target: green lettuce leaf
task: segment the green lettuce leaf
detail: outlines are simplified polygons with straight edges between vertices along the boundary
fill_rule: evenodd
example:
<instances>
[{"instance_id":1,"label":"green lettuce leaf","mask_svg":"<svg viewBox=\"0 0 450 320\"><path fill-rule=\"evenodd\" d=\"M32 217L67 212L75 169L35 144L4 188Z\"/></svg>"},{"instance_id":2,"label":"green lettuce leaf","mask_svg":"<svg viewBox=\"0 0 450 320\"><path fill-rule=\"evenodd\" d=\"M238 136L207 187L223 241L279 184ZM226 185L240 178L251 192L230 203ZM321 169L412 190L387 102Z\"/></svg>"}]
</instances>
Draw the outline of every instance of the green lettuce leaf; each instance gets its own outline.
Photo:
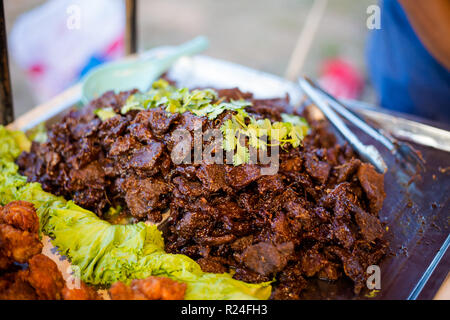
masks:
<instances>
[{"instance_id":1,"label":"green lettuce leaf","mask_svg":"<svg viewBox=\"0 0 450 320\"><path fill-rule=\"evenodd\" d=\"M47 129L45 125L45 123L40 123L33 128L27 131L27 136L30 141L35 141L41 143L45 143L47 140L48 139L47 134Z\"/></svg>"},{"instance_id":2,"label":"green lettuce leaf","mask_svg":"<svg viewBox=\"0 0 450 320\"><path fill-rule=\"evenodd\" d=\"M107 286L117 281L128 283L133 279L141 279L150 276L164 276L187 284L186 299L268 299L271 293L271 283L251 284L233 279L230 273L219 274L205 273L195 261L185 255L165 253L162 235L156 226L143 223L128 225L113 225L99 218L93 213L78 206L72 202L43 191L39 183L27 183L26 178L18 174L14 160L22 151L29 149L29 142L21 132L11 132L0 126L0 204L4 205L10 201L19 200L29 201L35 205L40 221L41 231L53 238L52 242L58 249L60 253L70 258L72 265L79 267L82 280L91 285Z\"/></svg>"}]
</instances>

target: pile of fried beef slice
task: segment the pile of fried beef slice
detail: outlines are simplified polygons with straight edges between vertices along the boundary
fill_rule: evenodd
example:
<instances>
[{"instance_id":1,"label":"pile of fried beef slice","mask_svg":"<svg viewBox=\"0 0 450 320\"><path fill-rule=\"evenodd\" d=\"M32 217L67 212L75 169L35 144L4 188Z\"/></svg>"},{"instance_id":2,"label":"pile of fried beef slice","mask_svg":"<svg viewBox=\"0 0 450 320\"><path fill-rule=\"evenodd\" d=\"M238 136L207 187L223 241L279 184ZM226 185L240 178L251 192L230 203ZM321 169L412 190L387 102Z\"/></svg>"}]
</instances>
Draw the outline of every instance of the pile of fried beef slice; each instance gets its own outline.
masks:
<instances>
[{"instance_id":1,"label":"pile of fried beef slice","mask_svg":"<svg viewBox=\"0 0 450 320\"><path fill-rule=\"evenodd\" d=\"M353 281L355 293L359 293L367 279L366 268L379 262L387 250L387 242L383 240L384 230L378 216L385 197L382 175L377 173L371 165L360 161L348 145L339 145L325 122L309 120L311 130L301 147L281 150L278 174L262 176L259 165L184 164L175 166L170 155L174 145L172 131L183 128L193 132L196 120L201 119L203 131L219 127L233 114L228 111L211 121L188 112L181 114L168 114L160 107L146 111L131 111L124 115L119 112L129 95L137 91L117 93L110 92L95 100L87 108L71 112L48 130L48 142L40 144L34 141L30 153L23 153L17 161L21 172L31 181L41 183L45 191L72 199L79 205L95 212L101 217L112 207L121 206L123 215L131 215L135 221L149 220L153 222L161 221L163 213L170 209L169 218L162 224L167 252L185 254L197 261L204 271L219 273L233 271L235 279L256 283L275 279L272 299L298 299L310 279L336 280L345 275ZM257 119L267 118L273 121L281 121L281 115L289 106L288 98L259 100L236 89L218 90L219 99L250 99L253 105L245 110ZM103 122L92 113L94 109L112 107L118 115Z\"/></svg>"}]
</instances>

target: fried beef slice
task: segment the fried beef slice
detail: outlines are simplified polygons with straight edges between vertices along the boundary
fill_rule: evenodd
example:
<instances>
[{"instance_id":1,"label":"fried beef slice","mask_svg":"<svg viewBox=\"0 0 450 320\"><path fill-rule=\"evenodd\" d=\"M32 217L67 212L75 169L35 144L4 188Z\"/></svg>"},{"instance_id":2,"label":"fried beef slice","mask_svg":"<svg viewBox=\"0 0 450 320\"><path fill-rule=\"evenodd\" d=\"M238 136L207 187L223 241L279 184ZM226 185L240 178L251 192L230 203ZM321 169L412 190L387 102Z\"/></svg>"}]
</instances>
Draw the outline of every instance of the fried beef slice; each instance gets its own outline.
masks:
<instances>
[{"instance_id":1,"label":"fried beef slice","mask_svg":"<svg viewBox=\"0 0 450 320\"><path fill-rule=\"evenodd\" d=\"M384 175L376 172L375 168L371 165L366 163L362 163L359 167L357 174L358 178L365 193L369 200L370 209L372 213L377 214L381 210L383 203L384 199L386 195L384 191Z\"/></svg>"},{"instance_id":2,"label":"fried beef slice","mask_svg":"<svg viewBox=\"0 0 450 320\"><path fill-rule=\"evenodd\" d=\"M317 278L332 281L344 275L354 281L356 293L362 288L365 277L365 260L378 263L388 246L383 238L384 232L378 217L384 198L383 175L378 174L372 166L361 161L347 144L339 145L325 122L307 118L311 128L302 145L296 148L285 146L280 151L278 172L274 175L263 175L260 165L246 164L235 167L231 165L199 163L175 165L170 158L174 143L172 131L184 128L193 135L194 130L220 127L233 114L228 110L212 121L188 113L170 114L164 110L164 106L145 111L131 111L123 115L119 111L132 91L118 94L108 93L95 100L84 110L71 112L49 129L47 142L40 144L34 142L30 152L22 153L17 161L21 173L27 176L29 181L40 182L45 190L70 199L101 216L111 207L121 206L126 214L133 216L135 221L146 220L158 222L166 210L170 212L162 227L167 252L185 254L196 260L205 272L234 272L235 279L256 283L275 279L272 299L297 299L310 278ZM273 121L281 121L281 113L291 109L288 98L256 100L252 94L233 88L218 91L221 101L249 99L253 104L245 110L257 119L267 118ZM116 110L117 116L101 122L91 111L109 106ZM118 286L118 291L126 295L146 296L141 291Z\"/></svg>"},{"instance_id":3,"label":"fried beef slice","mask_svg":"<svg viewBox=\"0 0 450 320\"><path fill-rule=\"evenodd\" d=\"M267 242L261 242L251 246L244 251L242 255L242 260L245 266L254 271L264 276L272 275L284 269L288 262L290 256L294 250L294 246L292 242L284 243L276 246Z\"/></svg>"}]
</instances>

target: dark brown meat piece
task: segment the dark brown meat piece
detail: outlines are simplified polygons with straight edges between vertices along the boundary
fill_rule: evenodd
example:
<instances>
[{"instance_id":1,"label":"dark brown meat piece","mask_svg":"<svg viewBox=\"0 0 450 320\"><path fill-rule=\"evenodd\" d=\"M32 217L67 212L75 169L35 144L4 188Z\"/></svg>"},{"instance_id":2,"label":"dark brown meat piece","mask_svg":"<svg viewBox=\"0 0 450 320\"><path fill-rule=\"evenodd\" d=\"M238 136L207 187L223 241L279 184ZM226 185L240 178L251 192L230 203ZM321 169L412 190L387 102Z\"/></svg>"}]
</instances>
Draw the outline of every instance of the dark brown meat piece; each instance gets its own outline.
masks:
<instances>
[{"instance_id":1,"label":"dark brown meat piece","mask_svg":"<svg viewBox=\"0 0 450 320\"><path fill-rule=\"evenodd\" d=\"M263 176L257 181L257 185L259 194L272 193L279 193L285 190L285 185L283 182L283 176L281 175L266 175L268 176Z\"/></svg>"},{"instance_id":2,"label":"dark brown meat piece","mask_svg":"<svg viewBox=\"0 0 450 320\"><path fill-rule=\"evenodd\" d=\"M222 259L215 257L211 257L207 258L200 258L197 262L200 266L202 270L202 271L210 273L224 273L228 272L228 268L225 264L224 259Z\"/></svg>"},{"instance_id":3,"label":"dark brown meat piece","mask_svg":"<svg viewBox=\"0 0 450 320\"><path fill-rule=\"evenodd\" d=\"M384 234L384 231L378 218L362 210L358 210L355 214L355 218L358 225L360 227L361 233L366 240L370 242L376 239L381 239Z\"/></svg>"},{"instance_id":4,"label":"dark brown meat piece","mask_svg":"<svg viewBox=\"0 0 450 320\"><path fill-rule=\"evenodd\" d=\"M306 170L311 176L317 180L322 184L325 184L328 178L331 167L330 164L324 161L320 161L317 156L312 153L307 153L305 157L305 166Z\"/></svg>"},{"instance_id":5,"label":"dark brown meat piece","mask_svg":"<svg viewBox=\"0 0 450 320\"><path fill-rule=\"evenodd\" d=\"M282 270L286 266L291 254L293 253L294 245L290 242L276 246L267 242L260 242L246 249L242 255L242 260L245 265L252 270L264 276L276 273Z\"/></svg>"},{"instance_id":6,"label":"dark brown meat piece","mask_svg":"<svg viewBox=\"0 0 450 320\"><path fill-rule=\"evenodd\" d=\"M271 299L278 300L296 300L300 299L300 294L307 285L307 281L304 279L303 274L299 263L295 264L289 265L278 275L278 284L273 290L271 295Z\"/></svg>"},{"instance_id":7,"label":"dark brown meat piece","mask_svg":"<svg viewBox=\"0 0 450 320\"><path fill-rule=\"evenodd\" d=\"M354 281L355 285L354 289L355 293L359 293L364 286L366 276L365 271L357 257L348 252L343 249L338 247L331 246L325 249L328 254L337 256L342 262L344 271L347 276Z\"/></svg>"},{"instance_id":8,"label":"dark brown meat piece","mask_svg":"<svg viewBox=\"0 0 450 320\"><path fill-rule=\"evenodd\" d=\"M382 209L384 199L386 195L384 191L384 175L378 173L375 169L371 164L362 163L359 168L357 174L359 180L370 202L370 208L372 213L377 213Z\"/></svg>"},{"instance_id":9,"label":"dark brown meat piece","mask_svg":"<svg viewBox=\"0 0 450 320\"><path fill-rule=\"evenodd\" d=\"M347 249L350 249L353 245L355 241L355 235L349 227L347 223L342 219L334 219L334 220L331 225L331 230L333 238L343 247Z\"/></svg>"},{"instance_id":10,"label":"dark brown meat piece","mask_svg":"<svg viewBox=\"0 0 450 320\"><path fill-rule=\"evenodd\" d=\"M226 177L227 181L232 187L236 189L240 189L248 185L252 182L257 180L262 176L260 167L257 165L245 164L233 168L227 172Z\"/></svg>"},{"instance_id":11,"label":"dark brown meat piece","mask_svg":"<svg viewBox=\"0 0 450 320\"><path fill-rule=\"evenodd\" d=\"M165 133L169 130L170 125L179 117L179 114L171 114L159 108L157 108L149 111L149 116L148 120L151 128L153 132L157 135L161 135Z\"/></svg>"},{"instance_id":12,"label":"dark brown meat piece","mask_svg":"<svg viewBox=\"0 0 450 320\"><path fill-rule=\"evenodd\" d=\"M163 151L163 145L158 142L153 142L149 146L145 146L135 151L130 161L130 166L136 169L144 171L151 170L153 169L158 159L161 155Z\"/></svg>"},{"instance_id":13,"label":"dark brown meat piece","mask_svg":"<svg viewBox=\"0 0 450 320\"><path fill-rule=\"evenodd\" d=\"M178 222L176 226L176 230L179 235L185 238L189 238L195 236L199 236L202 234L199 232L206 230L206 228L210 227L212 216L210 216L207 208L203 208L199 207L200 210L191 211L187 211L184 215Z\"/></svg>"},{"instance_id":14,"label":"dark brown meat piece","mask_svg":"<svg viewBox=\"0 0 450 320\"><path fill-rule=\"evenodd\" d=\"M185 112L187 113L183 113L180 117L179 124L177 127L179 129L184 129L191 132L199 128L201 128L207 123L206 118L200 118L189 112Z\"/></svg>"},{"instance_id":15,"label":"dark brown meat piece","mask_svg":"<svg viewBox=\"0 0 450 320\"><path fill-rule=\"evenodd\" d=\"M127 135L125 136L119 136L117 140L113 143L109 151L109 155L116 156L121 154L126 153L131 150L133 150L140 146L140 145L136 140L134 137Z\"/></svg>"},{"instance_id":16,"label":"dark brown meat piece","mask_svg":"<svg viewBox=\"0 0 450 320\"><path fill-rule=\"evenodd\" d=\"M253 94L248 92L242 92L239 88L235 87L236 88L225 89L221 89L217 90L218 95L219 99L224 98L228 101L234 100L249 99L253 98Z\"/></svg>"},{"instance_id":17,"label":"dark brown meat piece","mask_svg":"<svg viewBox=\"0 0 450 320\"><path fill-rule=\"evenodd\" d=\"M222 165L214 164L209 165L203 165L196 171L196 175L202 183L203 187L207 189L211 192L216 192L220 190L228 190L229 188L225 180L225 170Z\"/></svg>"},{"instance_id":18,"label":"dark brown meat piece","mask_svg":"<svg viewBox=\"0 0 450 320\"><path fill-rule=\"evenodd\" d=\"M106 120L102 122L99 128L98 134L100 139L103 146L108 147L112 145L118 138L118 137L124 133L126 129L129 124L127 119L119 116L115 116Z\"/></svg>"},{"instance_id":19,"label":"dark brown meat piece","mask_svg":"<svg viewBox=\"0 0 450 320\"><path fill-rule=\"evenodd\" d=\"M285 213L278 213L272 220L270 224L270 229L268 237L273 241L271 242L278 244L286 242L292 242L296 245L299 241L299 238L295 235L293 231L297 231L295 226L291 222ZM262 239L262 237L259 238Z\"/></svg>"},{"instance_id":20,"label":"dark brown meat piece","mask_svg":"<svg viewBox=\"0 0 450 320\"><path fill-rule=\"evenodd\" d=\"M321 254L317 251L313 249L312 249L305 251L302 256L301 261L301 265L303 273L308 277L311 277L315 275L326 266L328 262L322 254Z\"/></svg>"},{"instance_id":21,"label":"dark brown meat piece","mask_svg":"<svg viewBox=\"0 0 450 320\"><path fill-rule=\"evenodd\" d=\"M100 217L102 214L102 210L105 206L107 201L104 197L104 191L100 189L90 188L92 187L88 187L79 191L75 191L73 195L73 201L79 205L85 208L90 209L96 212Z\"/></svg>"},{"instance_id":22,"label":"dark brown meat piece","mask_svg":"<svg viewBox=\"0 0 450 320\"><path fill-rule=\"evenodd\" d=\"M318 276L319 279L329 281L333 281L337 280L341 277L341 273L338 269L339 265L335 263L327 262L323 268L319 271Z\"/></svg>"},{"instance_id":23,"label":"dark brown meat piece","mask_svg":"<svg viewBox=\"0 0 450 320\"><path fill-rule=\"evenodd\" d=\"M126 190L125 201L131 213L134 217L141 218L151 215L153 210L159 210L165 207L167 202L163 197L166 194L170 191L168 184L161 180L150 178L138 180L134 178L130 178L126 183ZM155 219L151 217L153 221L158 221L161 219Z\"/></svg>"},{"instance_id":24,"label":"dark brown meat piece","mask_svg":"<svg viewBox=\"0 0 450 320\"><path fill-rule=\"evenodd\" d=\"M323 206L327 208L332 208L334 213L335 217L339 218L343 218L349 221L351 208L357 205L358 200L356 196L352 191L351 185L347 182L345 182L335 186L332 190L328 190L327 194L320 201Z\"/></svg>"},{"instance_id":25,"label":"dark brown meat piece","mask_svg":"<svg viewBox=\"0 0 450 320\"><path fill-rule=\"evenodd\" d=\"M281 121L281 113L289 111L288 109L291 109L288 96L284 98L260 99L252 99L252 106L248 108L249 112L256 113L254 114L260 115L265 118L269 118L272 121Z\"/></svg>"},{"instance_id":26,"label":"dark brown meat piece","mask_svg":"<svg viewBox=\"0 0 450 320\"><path fill-rule=\"evenodd\" d=\"M280 169L280 171L287 172L298 172L302 169L303 159L298 155L299 156L287 157L281 162Z\"/></svg>"},{"instance_id":27,"label":"dark brown meat piece","mask_svg":"<svg viewBox=\"0 0 450 320\"><path fill-rule=\"evenodd\" d=\"M102 167L98 161L94 161L89 164L85 167L81 169L75 169L71 170L69 174L70 180L70 189L76 191L82 190L86 188L86 184L88 184L90 188L94 189L103 190L105 183L105 173Z\"/></svg>"},{"instance_id":28,"label":"dark brown meat piece","mask_svg":"<svg viewBox=\"0 0 450 320\"><path fill-rule=\"evenodd\" d=\"M268 276L265 276L252 270L248 268L239 267L235 269L235 273L233 276L234 279L242 281L249 283L259 283L269 281L272 279Z\"/></svg>"},{"instance_id":29,"label":"dark brown meat piece","mask_svg":"<svg viewBox=\"0 0 450 320\"><path fill-rule=\"evenodd\" d=\"M224 224L223 225L224 230L231 231L231 233L237 236L242 233L242 228L245 228L245 224L243 223L247 218L244 210L239 207L237 203L230 201L223 200L219 200L215 206L215 210L217 210L217 219ZM248 233L248 230L245 230L244 233Z\"/></svg>"},{"instance_id":30,"label":"dark brown meat piece","mask_svg":"<svg viewBox=\"0 0 450 320\"><path fill-rule=\"evenodd\" d=\"M283 203L283 206L287 213L288 218L292 220L292 223L295 228L294 228L298 233L302 230L306 231L312 229L313 225L312 213L306 209L298 199L290 199Z\"/></svg>"},{"instance_id":31,"label":"dark brown meat piece","mask_svg":"<svg viewBox=\"0 0 450 320\"><path fill-rule=\"evenodd\" d=\"M125 103L129 96L137 92L137 90L129 90L131 91L126 91L115 94L114 91L109 91L105 93L98 99L96 99L90 102L86 109L86 114L92 114L92 111L101 108L112 108L117 113L119 113L122 107Z\"/></svg>"},{"instance_id":32,"label":"dark brown meat piece","mask_svg":"<svg viewBox=\"0 0 450 320\"><path fill-rule=\"evenodd\" d=\"M337 183L339 183L347 181L358 169L361 163L362 162L358 159L352 158L351 160L339 166L335 167L337 174Z\"/></svg>"},{"instance_id":33,"label":"dark brown meat piece","mask_svg":"<svg viewBox=\"0 0 450 320\"><path fill-rule=\"evenodd\" d=\"M200 196L203 192L203 190L202 186L199 182L191 181L190 181L185 178L181 176L178 176L173 179L173 183L175 184L177 188L180 192L182 194L189 197L196 197Z\"/></svg>"},{"instance_id":34,"label":"dark brown meat piece","mask_svg":"<svg viewBox=\"0 0 450 320\"><path fill-rule=\"evenodd\" d=\"M150 113L147 111L140 111L136 116L131 123L128 128L130 135L139 141L143 143L147 143L148 144L154 139L154 135L151 131L149 125L149 121Z\"/></svg>"},{"instance_id":35,"label":"dark brown meat piece","mask_svg":"<svg viewBox=\"0 0 450 320\"><path fill-rule=\"evenodd\" d=\"M67 163L72 167L77 170L87 165L91 162L97 159L98 155L101 150L99 146L95 144L93 140L88 138L83 138L78 141L79 149L72 155L67 159Z\"/></svg>"}]
</instances>

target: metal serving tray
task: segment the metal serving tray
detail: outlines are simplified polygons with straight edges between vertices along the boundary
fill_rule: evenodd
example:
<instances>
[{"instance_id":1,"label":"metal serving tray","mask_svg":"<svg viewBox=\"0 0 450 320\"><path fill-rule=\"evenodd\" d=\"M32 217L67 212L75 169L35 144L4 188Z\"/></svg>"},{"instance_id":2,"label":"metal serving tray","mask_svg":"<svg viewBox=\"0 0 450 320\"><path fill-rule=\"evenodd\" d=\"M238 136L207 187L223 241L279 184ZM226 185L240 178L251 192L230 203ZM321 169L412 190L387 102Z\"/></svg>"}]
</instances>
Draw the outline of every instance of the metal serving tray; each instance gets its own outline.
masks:
<instances>
[{"instance_id":1,"label":"metal serving tray","mask_svg":"<svg viewBox=\"0 0 450 320\"><path fill-rule=\"evenodd\" d=\"M422 154L426 162L426 172L413 181L401 171L391 154L375 141L361 133L360 137L363 142L374 144L381 152L389 168L385 178L386 199L380 215L381 219L388 227L387 236L390 242L391 252L381 263L381 290L374 295L368 295L368 290L357 296L353 295L351 281L341 280L336 282L314 281L305 291L303 295L304 299L353 299L358 298L389 299L432 299L450 269L450 253L446 251L450 243L449 229L450 153L416 143L412 143ZM211 86L216 88L237 87L244 91L253 92L257 98L281 97L289 94L292 104L298 106L305 102L303 95L297 85L273 75L261 72L232 63L203 56L197 56L190 58L181 58L169 72L169 77L177 81L180 86L195 87L204 87ZM439 146L447 142L448 132L429 125L424 125L427 121L419 119L421 123L413 122L412 118L365 107L357 102L349 102L355 110L369 117L371 112L375 112L374 120L389 122L395 132L395 123L407 126L411 123L420 139L414 139L412 134L398 133L397 137L419 142L434 139L429 145ZM79 104L82 87L78 84L47 103L37 107L19 118L8 127L14 129L27 130L42 122L57 117L65 110ZM140 55L145 57L163 54L171 48L157 48ZM445 129L445 125L437 125Z\"/></svg>"}]
</instances>

